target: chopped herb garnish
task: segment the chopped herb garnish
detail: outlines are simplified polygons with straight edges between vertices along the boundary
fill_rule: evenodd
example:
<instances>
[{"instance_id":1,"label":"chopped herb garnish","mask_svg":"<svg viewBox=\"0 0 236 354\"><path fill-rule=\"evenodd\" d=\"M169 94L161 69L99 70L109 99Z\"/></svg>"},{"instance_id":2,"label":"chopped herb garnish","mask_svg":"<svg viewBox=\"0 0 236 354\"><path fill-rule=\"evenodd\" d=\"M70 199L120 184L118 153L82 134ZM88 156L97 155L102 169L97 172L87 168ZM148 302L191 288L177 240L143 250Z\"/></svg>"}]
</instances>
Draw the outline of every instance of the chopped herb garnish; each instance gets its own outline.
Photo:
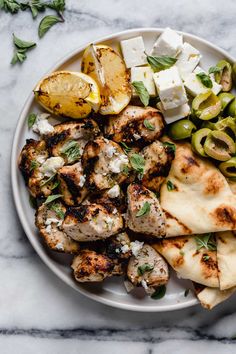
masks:
<instances>
[{"instance_id":1,"label":"chopped herb garnish","mask_svg":"<svg viewBox=\"0 0 236 354\"><path fill-rule=\"evenodd\" d=\"M132 150L132 148L127 146L128 145L124 142L120 142L120 144L127 155L131 150Z\"/></svg>"},{"instance_id":2,"label":"chopped herb garnish","mask_svg":"<svg viewBox=\"0 0 236 354\"><path fill-rule=\"evenodd\" d=\"M147 54L147 61L148 63L151 67L154 72L170 68L172 66L176 63L177 59L175 58L164 55L162 56L148 56Z\"/></svg>"},{"instance_id":3,"label":"chopped herb garnish","mask_svg":"<svg viewBox=\"0 0 236 354\"><path fill-rule=\"evenodd\" d=\"M210 258L210 256L208 255L203 255L203 257L202 257L204 261L208 261Z\"/></svg>"},{"instance_id":4,"label":"chopped herb garnish","mask_svg":"<svg viewBox=\"0 0 236 354\"><path fill-rule=\"evenodd\" d=\"M47 5L46 3L42 3L41 0L30 0L26 2L20 4L22 12L28 9L30 10L33 18L35 19L37 17L38 13L39 12L43 12L45 9Z\"/></svg>"},{"instance_id":5,"label":"chopped herb garnish","mask_svg":"<svg viewBox=\"0 0 236 354\"><path fill-rule=\"evenodd\" d=\"M154 266L151 265L147 263L144 264L138 267L138 275L140 275L140 276L144 274L146 272L153 270Z\"/></svg>"},{"instance_id":6,"label":"chopped herb garnish","mask_svg":"<svg viewBox=\"0 0 236 354\"><path fill-rule=\"evenodd\" d=\"M65 144L61 149L61 153L67 157L68 163L72 163L78 159L81 155L80 154L80 150L78 142L74 140L73 140L66 143Z\"/></svg>"},{"instance_id":7,"label":"chopped herb garnish","mask_svg":"<svg viewBox=\"0 0 236 354\"><path fill-rule=\"evenodd\" d=\"M184 293L184 297L187 297L189 295L190 289L186 289Z\"/></svg>"},{"instance_id":8,"label":"chopped herb garnish","mask_svg":"<svg viewBox=\"0 0 236 354\"><path fill-rule=\"evenodd\" d=\"M208 72L210 73L208 74L217 73L218 73L222 71L222 69L216 66L212 66L214 67L210 67Z\"/></svg>"},{"instance_id":9,"label":"chopped herb garnish","mask_svg":"<svg viewBox=\"0 0 236 354\"><path fill-rule=\"evenodd\" d=\"M65 214L61 207L61 205L57 203L53 203L50 207L51 210L55 211L57 216L61 219L63 219Z\"/></svg>"},{"instance_id":10,"label":"chopped herb garnish","mask_svg":"<svg viewBox=\"0 0 236 354\"><path fill-rule=\"evenodd\" d=\"M142 176L144 172L145 163L145 159L141 155L134 153L136 154L132 154L130 158L130 162L133 169L136 171Z\"/></svg>"},{"instance_id":11,"label":"chopped herb garnish","mask_svg":"<svg viewBox=\"0 0 236 354\"><path fill-rule=\"evenodd\" d=\"M164 297L166 292L166 287L167 286L163 285L159 287L158 287L155 292L151 295L151 298L155 300L158 300Z\"/></svg>"},{"instance_id":12,"label":"chopped herb garnish","mask_svg":"<svg viewBox=\"0 0 236 354\"><path fill-rule=\"evenodd\" d=\"M149 213L150 211L150 204L149 202L145 202L139 211L137 212L136 217L144 216L145 215Z\"/></svg>"},{"instance_id":13,"label":"chopped herb garnish","mask_svg":"<svg viewBox=\"0 0 236 354\"><path fill-rule=\"evenodd\" d=\"M37 168L38 166L39 168L39 163L37 161L33 160L32 160L30 164L30 171L31 171Z\"/></svg>"},{"instance_id":14,"label":"chopped herb garnish","mask_svg":"<svg viewBox=\"0 0 236 354\"><path fill-rule=\"evenodd\" d=\"M42 38L50 28L54 25L59 22L63 22L61 18L61 17L50 15L46 16L41 20L41 21L39 25L38 32L39 37Z\"/></svg>"},{"instance_id":15,"label":"chopped herb garnish","mask_svg":"<svg viewBox=\"0 0 236 354\"><path fill-rule=\"evenodd\" d=\"M41 181L40 185L41 187L49 183L50 182L55 178L56 174L53 175L48 178L49 179L43 180Z\"/></svg>"},{"instance_id":16,"label":"chopped herb garnish","mask_svg":"<svg viewBox=\"0 0 236 354\"><path fill-rule=\"evenodd\" d=\"M20 9L21 7L19 3L15 0L0 0L0 10L4 10L6 12L11 12L9 13L13 14L17 13Z\"/></svg>"},{"instance_id":17,"label":"chopped herb garnish","mask_svg":"<svg viewBox=\"0 0 236 354\"><path fill-rule=\"evenodd\" d=\"M173 143L167 142L163 142L163 144L164 146L169 148L169 151L171 151L175 152L176 150L176 145Z\"/></svg>"},{"instance_id":18,"label":"chopped herb garnish","mask_svg":"<svg viewBox=\"0 0 236 354\"><path fill-rule=\"evenodd\" d=\"M36 120L37 116L35 113L30 113L28 116L27 121L29 130L30 129L30 127L31 129L34 124Z\"/></svg>"},{"instance_id":19,"label":"chopped herb garnish","mask_svg":"<svg viewBox=\"0 0 236 354\"><path fill-rule=\"evenodd\" d=\"M155 127L150 123L148 119L145 119L144 122L144 126L149 130L154 131L155 129Z\"/></svg>"},{"instance_id":20,"label":"chopped herb garnish","mask_svg":"<svg viewBox=\"0 0 236 354\"><path fill-rule=\"evenodd\" d=\"M149 102L150 96L143 82L141 81L135 81L133 82L132 83L133 88L134 86L135 91L138 95L141 101L145 107L148 106Z\"/></svg>"},{"instance_id":21,"label":"chopped herb garnish","mask_svg":"<svg viewBox=\"0 0 236 354\"><path fill-rule=\"evenodd\" d=\"M213 86L213 84L211 78L208 76L210 75L208 75L203 72L196 74L196 76L201 82L204 86L208 88L212 88Z\"/></svg>"},{"instance_id":22,"label":"chopped herb garnish","mask_svg":"<svg viewBox=\"0 0 236 354\"><path fill-rule=\"evenodd\" d=\"M18 62L22 63L27 57L26 54L27 51L35 47L36 45L36 43L32 42L28 42L20 39L13 34L13 42L16 48L12 59L11 62L12 65L16 64Z\"/></svg>"},{"instance_id":23,"label":"chopped herb garnish","mask_svg":"<svg viewBox=\"0 0 236 354\"><path fill-rule=\"evenodd\" d=\"M57 195L52 195L48 196L45 202L44 203L44 204L48 204L61 197L63 196L60 194L55 194Z\"/></svg>"},{"instance_id":24,"label":"chopped herb garnish","mask_svg":"<svg viewBox=\"0 0 236 354\"><path fill-rule=\"evenodd\" d=\"M167 182L167 187L168 191L171 191L175 189L175 187L173 183L169 180Z\"/></svg>"},{"instance_id":25,"label":"chopped herb garnish","mask_svg":"<svg viewBox=\"0 0 236 354\"><path fill-rule=\"evenodd\" d=\"M204 235L195 236L195 240L197 245L197 250L201 250L199 249L204 248L211 251L215 251L216 249L216 243L214 238L212 234L210 233Z\"/></svg>"},{"instance_id":26,"label":"chopped herb garnish","mask_svg":"<svg viewBox=\"0 0 236 354\"><path fill-rule=\"evenodd\" d=\"M180 250L179 252L181 256L184 256L185 255L184 251Z\"/></svg>"},{"instance_id":27,"label":"chopped herb garnish","mask_svg":"<svg viewBox=\"0 0 236 354\"><path fill-rule=\"evenodd\" d=\"M128 175L130 171L128 166L124 166L122 172L127 175Z\"/></svg>"},{"instance_id":28,"label":"chopped herb garnish","mask_svg":"<svg viewBox=\"0 0 236 354\"><path fill-rule=\"evenodd\" d=\"M55 181L51 189L52 190L56 189L60 184L60 181L56 180L58 181Z\"/></svg>"}]
</instances>

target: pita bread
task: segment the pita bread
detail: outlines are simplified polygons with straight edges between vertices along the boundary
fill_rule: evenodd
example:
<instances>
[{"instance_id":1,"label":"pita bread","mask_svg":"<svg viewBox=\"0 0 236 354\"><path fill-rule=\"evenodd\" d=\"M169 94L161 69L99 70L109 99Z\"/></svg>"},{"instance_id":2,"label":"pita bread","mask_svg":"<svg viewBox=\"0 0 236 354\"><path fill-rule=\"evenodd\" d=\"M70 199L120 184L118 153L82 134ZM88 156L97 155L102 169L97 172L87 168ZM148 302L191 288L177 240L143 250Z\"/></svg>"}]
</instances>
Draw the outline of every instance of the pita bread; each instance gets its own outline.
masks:
<instances>
[{"instance_id":1,"label":"pita bread","mask_svg":"<svg viewBox=\"0 0 236 354\"><path fill-rule=\"evenodd\" d=\"M176 156L173 162L168 176L162 186L160 192L160 203L165 214L166 220L166 236L169 237L183 235L200 234L204 233L231 230L236 229L236 198L233 194L225 178L221 173L209 160L198 157L192 152L191 145L187 143L178 143L176 146ZM168 181L171 181L175 189L168 191Z\"/></svg>"},{"instance_id":2,"label":"pita bread","mask_svg":"<svg viewBox=\"0 0 236 354\"><path fill-rule=\"evenodd\" d=\"M216 234L217 250L217 259L219 271L219 275L220 289L223 290L231 288L236 285L236 232L230 231L221 232Z\"/></svg>"},{"instance_id":3,"label":"pita bread","mask_svg":"<svg viewBox=\"0 0 236 354\"><path fill-rule=\"evenodd\" d=\"M218 270L217 266L216 251L210 251L204 248L197 250L197 245L195 237L183 236L178 237L164 239L156 243L152 245L166 260L170 265L178 274L182 278L191 280L209 287L219 287Z\"/></svg>"},{"instance_id":4,"label":"pita bread","mask_svg":"<svg viewBox=\"0 0 236 354\"><path fill-rule=\"evenodd\" d=\"M226 290L221 290L218 288L213 288L201 286L198 285L200 284L194 284L196 295L198 299L203 307L210 310L217 305L221 303L227 299L236 291L236 287Z\"/></svg>"}]
</instances>

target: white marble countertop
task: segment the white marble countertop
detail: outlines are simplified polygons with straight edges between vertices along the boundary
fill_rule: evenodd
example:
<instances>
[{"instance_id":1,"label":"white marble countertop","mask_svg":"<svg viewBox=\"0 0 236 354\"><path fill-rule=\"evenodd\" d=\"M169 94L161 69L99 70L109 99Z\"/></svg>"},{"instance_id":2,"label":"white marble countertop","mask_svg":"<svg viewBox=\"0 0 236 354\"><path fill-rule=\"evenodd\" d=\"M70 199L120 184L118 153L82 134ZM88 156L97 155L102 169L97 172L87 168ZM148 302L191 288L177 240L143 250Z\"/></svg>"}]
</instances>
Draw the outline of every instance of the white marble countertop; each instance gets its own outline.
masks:
<instances>
[{"instance_id":1,"label":"white marble countertop","mask_svg":"<svg viewBox=\"0 0 236 354\"><path fill-rule=\"evenodd\" d=\"M0 218L1 222L0 243L0 354L57 353L127 353L131 354L172 353L184 353L189 354L202 352L226 354L236 352L236 313L235 297L209 313L198 306L184 310L168 313L144 314L127 312L107 307L87 299L65 285L49 271L32 249L19 223L12 200L10 180L10 158L11 144L18 116L29 93L37 81L58 59L77 47L103 35L129 28L142 27L170 27L199 35L220 46L236 56L235 40L236 36L235 16L236 12L236 0L175 0L146 0L67 0L66 24L54 26L40 42L37 37L37 25L42 15L33 22L30 14L25 12L15 16L0 12L0 179ZM23 65L10 66L13 49L11 36L13 32L21 38L38 41L38 48L32 51Z\"/></svg>"}]
</instances>

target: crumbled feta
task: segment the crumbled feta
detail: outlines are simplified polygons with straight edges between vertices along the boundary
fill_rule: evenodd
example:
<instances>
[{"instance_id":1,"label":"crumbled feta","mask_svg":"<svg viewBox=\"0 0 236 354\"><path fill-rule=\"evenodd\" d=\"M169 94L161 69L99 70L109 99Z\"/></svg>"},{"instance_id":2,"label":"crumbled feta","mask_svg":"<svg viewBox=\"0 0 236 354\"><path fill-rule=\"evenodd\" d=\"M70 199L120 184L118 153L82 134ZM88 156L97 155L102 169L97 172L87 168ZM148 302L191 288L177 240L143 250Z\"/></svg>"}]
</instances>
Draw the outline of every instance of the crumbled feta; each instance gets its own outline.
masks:
<instances>
[{"instance_id":1,"label":"crumbled feta","mask_svg":"<svg viewBox=\"0 0 236 354\"><path fill-rule=\"evenodd\" d=\"M149 94L149 95L153 97L156 96L156 91L154 82L153 77L153 73L152 69L148 66L149 67L132 67L131 70L131 82L138 81L144 82L143 83ZM132 95L134 96L138 96L133 86L132 89Z\"/></svg>"},{"instance_id":2,"label":"crumbled feta","mask_svg":"<svg viewBox=\"0 0 236 354\"><path fill-rule=\"evenodd\" d=\"M32 125L32 130L36 133L40 134L41 135L46 135L51 133L54 131L54 127L48 122L48 118L50 117L50 114L43 113L38 115L35 122L33 126Z\"/></svg>"},{"instance_id":3,"label":"crumbled feta","mask_svg":"<svg viewBox=\"0 0 236 354\"><path fill-rule=\"evenodd\" d=\"M112 212L113 215L117 214L118 211L115 207Z\"/></svg>"},{"instance_id":4,"label":"crumbled feta","mask_svg":"<svg viewBox=\"0 0 236 354\"><path fill-rule=\"evenodd\" d=\"M200 79L195 75L202 72L205 73L206 73L202 68L198 66L193 72L186 76L185 81L184 79L184 84L188 92L194 97L202 93L209 91L209 88L205 87L201 82ZM212 92L217 95L221 90L222 88L222 86L217 83L216 82L213 75L210 75L210 77L212 81L213 86L211 89Z\"/></svg>"},{"instance_id":5,"label":"crumbled feta","mask_svg":"<svg viewBox=\"0 0 236 354\"><path fill-rule=\"evenodd\" d=\"M157 105L157 109L158 107L161 111L164 117L166 123L169 124L181 119L189 115L191 110L189 105L186 102L185 104L173 109L168 110L164 110L162 105L160 101Z\"/></svg>"},{"instance_id":6,"label":"crumbled feta","mask_svg":"<svg viewBox=\"0 0 236 354\"><path fill-rule=\"evenodd\" d=\"M141 281L141 283L142 287L146 290L149 290L147 283L143 278Z\"/></svg>"},{"instance_id":7,"label":"crumbled feta","mask_svg":"<svg viewBox=\"0 0 236 354\"><path fill-rule=\"evenodd\" d=\"M43 155L39 155L36 160L39 164L43 164L46 160L46 157Z\"/></svg>"},{"instance_id":8,"label":"crumbled feta","mask_svg":"<svg viewBox=\"0 0 236 354\"><path fill-rule=\"evenodd\" d=\"M52 177L57 171L60 168L64 165L64 159L60 157L50 157L44 162L40 168L40 172L46 177Z\"/></svg>"},{"instance_id":9,"label":"crumbled feta","mask_svg":"<svg viewBox=\"0 0 236 354\"><path fill-rule=\"evenodd\" d=\"M126 245L123 245L120 249L123 254L127 253L130 249L129 245L128 244L124 244Z\"/></svg>"},{"instance_id":10,"label":"crumbled feta","mask_svg":"<svg viewBox=\"0 0 236 354\"><path fill-rule=\"evenodd\" d=\"M64 249L64 247L62 243L60 242L61 243L57 243L55 247L58 251L59 250L63 251Z\"/></svg>"},{"instance_id":11,"label":"crumbled feta","mask_svg":"<svg viewBox=\"0 0 236 354\"><path fill-rule=\"evenodd\" d=\"M84 185L86 180L86 175L81 175L80 178L79 183L79 187L81 187L81 189Z\"/></svg>"},{"instance_id":12,"label":"crumbled feta","mask_svg":"<svg viewBox=\"0 0 236 354\"><path fill-rule=\"evenodd\" d=\"M108 216L107 216L105 220L106 226L107 224L107 229L110 231L112 228L114 224L114 222L113 218L112 218Z\"/></svg>"},{"instance_id":13,"label":"crumbled feta","mask_svg":"<svg viewBox=\"0 0 236 354\"><path fill-rule=\"evenodd\" d=\"M137 257L144 244L144 242L141 242L137 240L135 241L130 243L130 247L133 255L136 257Z\"/></svg>"},{"instance_id":14,"label":"crumbled feta","mask_svg":"<svg viewBox=\"0 0 236 354\"><path fill-rule=\"evenodd\" d=\"M106 150L106 153L109 158L113 158L111 157L117 153L117 152L116 148L113 146L108 146Z\"/></svg>"},{"instance_id":15,"label":"crumbled feta","mask_svg":"<svg viewBox=\"0 0 236 354\"><path fill-rule=\"evenodd\" d=\"M107 193L110 198L115 198L119 196L120 194L120 187L117 185L114 186L110 189L109 189Z\"/></svg>"},{"instance_id":16,"label":"crumbled feta","mask_svg":"<svg viewBox=\"0 0 236 354\"><path fill-rule=\"evenodd\" d=\"M129 161L127 156L124 154L120 154L119 156L112 159L109 164L109 170L114 173L118 173L122 172L123 168L128 165Z\"/></svg>"},{"instance_id":17,"label":"crumbled feta","mask_svg":"<svg viewBox=\"0 0 236 354\"><path fill-rule=\"evenodd\" d=\"M141 136L138 134L134 133L133 136L135 140L137 140L141 139Z\"/></svg>"},{"instance_id":18,"label":"crumbled feta","mask_svg":"<svg viewBox=\"0 0 236 354\"><path fill-rule=\"evenodd\" d=\"M201 58L200 52L195 48L188 43L186 41L183 45L183 47L182 51L178 56L176 64L179 70L181 78L183 79L196 68Z\"/></svg>"},{"instance_id":19,"label":"crumbled feta","mask_svg":"<svg viewBox=\"0 0 236 354\"><path fill-rule=\"evenodd\" d=\"M167 27L164 31L158 38L154 44L152 51L152 55L157 56L166 55L172 57L176 57L178 53L182 50L183 42L183 37L171 29Z\"/></svg>"},{"instance_id":20,"label":"crumbled feta","mask_svg":"<svg viewBox=\"0 0 236 354\"><path fill-rule=\"evenodd\" d=\"M46 232L51 233L52 225L53 223L57 225L57 226L61 226L62 224L62 220L56 219L58 218L47 218L45 222L46 228L45 227Z\"/></svg>"},{"instance_id":21,"label":"crumbled feta","mask_svg":"<svg viewBox=\"0 0 236 354\"><path fill-rule=\"evenodd\" d=\"M184 86L180 77L179 72L176 66L172 66L171 68L158 72L153 75L154 79L160 99L163 105L164 109L172 109L180 106L187 103L187 97Z\"/></svg>"},{"instance_id":22,"label":"crumbled feta","mask_svg":"<svg viewBox=\"0 0 236 354\"><path fill-rule=\"evenodd\" d=\"M127 68L129 68L142 65L147 63L147 59L146 59L144 42L142 37L138 36L130 39L121 41L121 48L124 60Z\"/></svg>"}]
</instances>

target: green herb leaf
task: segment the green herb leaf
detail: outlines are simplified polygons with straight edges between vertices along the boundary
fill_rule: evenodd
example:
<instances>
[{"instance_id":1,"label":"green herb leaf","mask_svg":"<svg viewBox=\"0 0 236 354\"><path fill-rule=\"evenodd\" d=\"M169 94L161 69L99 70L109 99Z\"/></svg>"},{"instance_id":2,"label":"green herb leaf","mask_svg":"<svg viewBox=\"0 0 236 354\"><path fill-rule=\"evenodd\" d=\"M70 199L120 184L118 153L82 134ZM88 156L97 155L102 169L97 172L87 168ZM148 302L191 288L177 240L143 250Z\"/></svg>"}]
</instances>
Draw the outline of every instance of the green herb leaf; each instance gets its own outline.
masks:
<instances>
[{"instance_id":1,"label":"green herb leaf","mask_svg":"<svg viewBox=\"0 0 236 354\"><path fill-rule=\"evenodd\" d=\"M169 180L167 182L167 187L168 191L171 191L175 189L175 187L173 183Z\"/></svg>"},{"instance_id":2,"label":"green herb leaf","mask_svg":"<svg viewBox=\"0 0 236 354\"><path fill-rule=\"evenodd\" d=\"M144 274L146 272L153 270L154 266L151 265L147 263L144 264L138 267L138 275L140 275L140 276Z\"/></svg>"},{"instance_id":3,"label":"green herb leaf","mask_svg":"<svg viewBox=\"0 0 236 354\"><path fill-rule=\"evenodd\" d=\"M196 76L201 82L204 86L208 88L212 88L213 86L213 84L211 78L208 76L210 75L208 75L203 72L196 74Z\"/></svg>"},{"instance_id":4,"label":"green herb leaf","mask_svg":"<svg viewBox=\"0 0 236 354\"><path fill-rule=\"evenodd\" d=\"M210 256L208 255L203 255L203 257L202 257L204 261L208 261L210 258Z\"/></svg>"},{"instance_id":5,"label":"green herb leaf","mask_svg":"<svg viewBox=\"0 0 236 354\"><path fill-rule=\"evenodd\" d=\"M139 173L141 175L143 175L145 164L145 160L141 155L137 154L132 154L130 158L130 162L133 169Z\"/></svg>"},{"instance_id":6,"label":"green herb leaf","mask_svg":"<svg viewBox=\"0 0 236 354\"><path fill-rule=\"evenodd\" d=\"M184 297L187 297L190 291L190 289L186 289L184 293Z\"/></svg>"},{"instance_id":7,"label":"green herb leaf","mask_svg":"<svg viewBox=\"0 0 236 354\"><path fill-rule=\"evenodd\" d=\"M129 175L129 173L130 171L128 166L124 166L122 172L127 175Z\"/></svg>"},{"instance_id":8,"label":"green herb leaf","mask_svg":"<svg viewBox=\"0 0 236 354\"><path fill-rule=\"evenodd\" d=\"M56 10L58 12L63 12L65 9L65 0L54 0L52 3L48 3L47 6L49 8Z\"/></svg>"},{"instance_id":9,"label":"green herb leaf","mask_svg":"<svg viewBox=\"0 0 236 354\"><path fill-rule=\"evenodd\" d=\"M155 127L150 123L148 119L145 119L144 122L144 126L149 130L154 131L155 129Z\"/></svg>"},{"instance_id":10,"label":"green herb leaf","mask_svg":"<svg viewBox=\"0 0 236 354\"><path fill-rule=\"evenodd\" d=\"M28 116L27 121L29 130L30 129L30 127L31 129L34 124L36 120L37 116L35 113L30 113Z\"/></svg>"},{"instance_id":11,"label":"green herb leaf","mask_svg":"<svg viewBox=\"0 0 236 354\"><path fill-rule=\"evenodd\" d=\"M0 0L0 11L1 9L6 12L11 12L9 13L13 14L17 13L20 9L20 4L15 0Z\"/></svg>"},{"instance_id":12,"label":"green herb leaf","mask_svg":"<svg viewBox=\"0 0 236 354\"><path fill-rule=\"evenodd\" d=\"M181 256L184 256L185 255L184 251L180 250L179 252Z\"/></svg>"},{"instance_id":13,"label":"green herb leaf","mask_svg":"<svg viewBox=\"0 0 236 354\"><path fill-rule=\"evenodd\" d=\"M33 209L37 209L37 199L35 198L31 195L29 197L29 201L30 205Z\"/></svg>"},{"instance_id":14,"label":"green herb leaf","mask_svg":"<svg viewBox=\"0 0 236 354\"><path fill-rule=\"evenodd\" d=\"M47 5L46 3L42 3L40 0L30 0L26 2L20 4L22 12L28 9L31 11L33 19L34 18L36 18L38 14L38 12L43 12L45 9Z\"/></svg>"},{"instance_id":15,"label":"green herb leaf","mask_svg":"<svg viewBox=\"0 0 236 354\"><path fill-rule=\"evenodd\" d=\"M209 234L198 235L200 236L195 236L195 240L197 245L197 250L201 250L199 249L204 248L211 251L212 251L216 250L216 243L214 238L211 233L207 233Z\"/></svg>"},{"instance_id":16,"label":"green herb leaf","mask_svg":"<svg viewBox=\"0 0 236 354\"><path fill-rule=\"evenodd\" d=\"M39 163L37 161L33 160L32 160L30 164L30 171L31 171L37 168L38 166L39 168Z\"/></svg>"},{"instance_id":17,"label":"green herb leaf","mask_svg":"<svg viewBox=\"0 0 236 354\"><path fill-rule=\"evenodd\" d=\"M18 50L14 52L14 55L11 61L11 64L14 65L18 62L22 63L27 57L25 53L26 53L26 50Z\"/></svg>"},{"instance_id":18,"label":"green herb leaf","mask_svg":"<svg viewBox=\"0 0 236 354\"><path fill-rule=\"evenodd\" d=\"M40 184L40 187L42 187L50 182L55 178L56 174L53 175L47 179L42 181Z\"/></svg>"},{"instance_id":19,"label":"green herb leaf","mask_svg":"<svg viewBox=\"0 0 236 354\"><path fill-rule=\"evenodd\" d=\"M163 145L167 147L168 147L169 151L176 152L176 145L173 143L167 142L163 142Z\"/></svg>"},{"instance_id":20,"label":"green herb leaf","mask_svg":"<svg viewBox=\"0 0 236 354\"><path fill-rule=\"evenodd\" d=\"M54 25L59 22L62 22L61 18L60 18L57 16L47 15L49 16L45 16L41 21L39 25L38 32L39 37L42 38L50 28Z\"/></svg>"},{"instance_id":21,"label":"green herb leaf","mask_svg":"<svg viewBox=\"0 0 236 354\"><path fill-rule=\"evenodd\" d=\"M28 50L36 46L36 43L32 42L25 41L20 39L13 34L13 41L15 45L18 49L24 49Z\"/></svg>"},{"instance_id":22,"label":"green herb leaf","mask_svg":"<svg viewBox=\"0 0 236 354\"><path fill-rule=\"evenodd\" d=\"M60 194L55 194L57 195L52 195L48 196L45 202L44 203L44 204L48 204L61 197L63 196Z\"/></svg>"},{"instance_id":23,"label":"green herb leaf","mask_svg":"<svg viewBox=\"0 0 236 354\"><path fill-rule=\"evenodd\" d=\"M149 202L145 202L139 211L137 212L136 217L144 216L145 215L149 213L150 211L150 204Z\"/></svg>"},{"instance_id":24,"label":"green herb leaf","mask_svg":"<svg viewBox=\"0 0 236 354\"><path fill-rule=\"evenodd\" d=\"M61 219L63 219L65 215L65 214L59 203L54 203L50 205L50 209L56 212L56 215Z\"/></svg>"},{"instance_id":25,"label":"green herb leaf","mask_svg":"<svg viewBox=\"0 0 236 354\"><path fill-rule=\"evenodd\" d=\"M132 148L127 146L128 145L124 142L120 142L120 144L127 155L131 150L132 150Z\"/></svg>"},{"instance_id":26,"label":"green herb leaf","mask_svg":"<svg viewBox=\"0 0 236 354\"><path fill-rule=\"evenodd\" d=\"M167 286L163 285L159 287L158 287L155 292L151 295L151 298L155 300L158 300L164 297L166 292L166 287Z\"/></svg>"},{"instance_id":27,"label":"green herb leaf","mask_svg":"<svg viewBox=\"0 0 236 354\"><path fill-rule=\"evenodd\" d=\"M222 72L221 71L222 69L216 66L212 66L214 67L210 67L209 70L209 74L216 73Z\"/></svg>"},{"instance_id":28,"label":"green herb leaf","mask_svg":"<svg viewBox=\"0 0 236 354\"><path fill-rule=\"evenodd\" d=\"M164 55L162 56L148 56L147 54L147 61L148 63L151 67L154 72L170 68L172 66L176 63L177 59L175 58Z\"/></svg>"},{"instance_id":29,"label":"green herb leaf","mask_svg":"<svg viewBox=\"0 0 236 354\"><path fill-rule=\"evenodd\" d=\"M68 142L60 149L61 153L67 157L68 163L71 163L75 161L81 156L80 151L79 145L77 141L73 140Z\"/></svg>"},{"instance_id":30,"label":"green herb leaf","mask_svg":"<svg viewBox=\"0 0 236 354\"><path fill-rule=\"evenodd\" d=\"M60 184L60 181L55 181L51 189L52 190L56 189Z\"/></svg>"},{"instance_id":31,"label":"green herb leaf","mask_svg":"<svg viewBox=\"0 0 236 354\"><path fill-rule=\"evenodd\" d=\"M133 83L132 81L132 86L133 86L141 101L145 107L148 106L149 102L150 96L147 90L142 81L134 81Z\"/></svg>"}]
</instances>

